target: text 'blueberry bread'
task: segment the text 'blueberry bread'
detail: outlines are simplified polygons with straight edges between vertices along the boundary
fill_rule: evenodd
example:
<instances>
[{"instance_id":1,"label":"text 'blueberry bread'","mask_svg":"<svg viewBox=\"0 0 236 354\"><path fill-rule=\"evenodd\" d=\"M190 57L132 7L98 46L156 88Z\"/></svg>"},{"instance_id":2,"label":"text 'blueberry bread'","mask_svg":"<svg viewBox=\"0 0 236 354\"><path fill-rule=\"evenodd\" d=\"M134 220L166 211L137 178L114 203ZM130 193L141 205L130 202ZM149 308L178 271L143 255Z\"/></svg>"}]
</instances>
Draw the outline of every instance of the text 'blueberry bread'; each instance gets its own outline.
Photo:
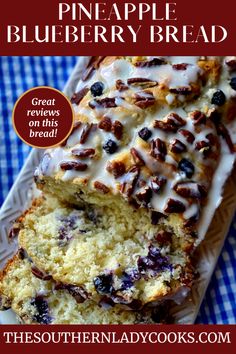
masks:
<instances>
[{"instance_id":1,"label":"text 'blueberry bread'","mask_svg":"<svg viewBox=\"0 0 236 354\"><path fill-rule=\"evenodd\" d=\"M63 287L61 284L56 283L48 277L42 275L43 273L38 270L29 259L26 258L22 249L7 265L0 275L0 306L3 311L11 307L18 317L20 321L26 324L126 324L147 323L153 323L157 320L160 321L158 313L155 309L151 310L147 310L142 313L131 311L126 311L110 305L109 302L103 304L106 308L99 306L91 300L85 299L84 294L80 288L69 285Z\"/></svg>"},{"instance_id":2,"label":"text 'blueberry bread'","mask_svg":"<svg viewBox=\"0 0 236 354\"><path fill-rule=\"evenodd\" d=\"M74 129L71 135L60 147L47 150L35 175L35 179L39 188L73 204L87 203L103 206L111 206L126 213L140 209L147 215L147 227L164 222L180 233L192 235L198 233L195 244L204 237L215 210L220 204L223 186L232 169L235 157L236 76L234 77L236 57L94 57L91 61L74 95L71 100L76 113Z\"/></svg>"},{"instance_id":3,"label":"text 'blueberry bread'","mask_svg":"<svg viewBox=\"0 0 236 354\"><path fill-rule=\"evenodd\" d=\"M92 299L98 303L109 300L109 302L130 309L139 309L148 303L186 295L191 285L193 274L190 259L190 254L194 239L190 242L188 237L184 238L174 232L165 222L155 225L148 225L148 216L139 209L134 211L130 210L127 215L119 213L116 207L101 207L89 206L78 209L63 206L56 198L39 199L21 221L21 230L19 234L19 244L25 250L36 266L58 282L80 286L88 298Z\"/></svg>"}]
</instances>

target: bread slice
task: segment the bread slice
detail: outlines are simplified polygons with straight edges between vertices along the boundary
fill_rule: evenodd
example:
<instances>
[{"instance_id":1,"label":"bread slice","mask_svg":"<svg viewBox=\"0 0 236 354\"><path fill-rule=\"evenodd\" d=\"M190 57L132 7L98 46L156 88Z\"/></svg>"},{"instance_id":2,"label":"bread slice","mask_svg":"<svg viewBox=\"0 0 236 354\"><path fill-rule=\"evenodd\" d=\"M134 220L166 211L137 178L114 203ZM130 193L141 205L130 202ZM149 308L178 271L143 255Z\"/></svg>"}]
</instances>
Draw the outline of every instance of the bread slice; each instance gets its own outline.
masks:
<instances>
[{"instance_id":1,"label":"bread slice","mask_svg":"<svg viewBox=\"0 0 236 354\"><path fill-rule=\"evenodd\" d=\"M134 311L126 311L109 305L109 302L104 304L107 308L99 306L91 300L85 300L82 296L79 288L69 286L62 288L52 280L39 279L40 272L36 274L34 265L28 259L24 257L24 253L21 251L10 261L0 275L0 308L5 309L11 307L18 317L20 321L26 324L123 324L150 323L154 323L151 317L157 318L154 310L147 311L142 314Z\"/></svg>"},{"instance_id":2,"label":"bread slice","mask_svg":"<svg viewBox=\"0 0 236 354\"><path fill-rule=\"evenodd\" d=\"M222 188L232 167L232 158L229 162L227 169L220 167L217 186L211 184L223 154L232 154L236 151L230 134L235 133L236 93L229 59L221 57L100 57L92 60L84 76L84 81L80 82L72 100L76 115L75 127L70 137L60 147L47 150L35 174L35 179L39 188L68 202L79 205L84 203L117 208L117 212L131 214L136 209L141 209L147 216L146 226L150 227L164 220L170 227L175 228L184 235L199 232L199 227L203 224L202 238L210 222L206 217L208 209L215 210L219 204L219 198L209 198L209 191L216 195ZM228 146L226 152L223 146L225 142Z\"/></svg>"},{"instance_id":3,"label":"bread slice","mask_svg":"<svg viewBox=\"0 0 236 354\"><path fill-rule=\"evenodd\" d=\"M125 216L117 213L117 208L113 208L88 206L80 209L64 206L56 199L48 197L38 201L21 220L23 226L19 234L19 245L25 250L36 266L52 277L55 281L82 287L87 297L99 302L108 297L115 304L126 305L132 309L138 309L150 302L159 301L172 297L177 293L190 287L193 275L190 259L190 255L192 244L187 240L175 234L170 228L164 224L150 227L146 221L147 216L138 210L133 214Z\"/></svg>"}]
</instances>

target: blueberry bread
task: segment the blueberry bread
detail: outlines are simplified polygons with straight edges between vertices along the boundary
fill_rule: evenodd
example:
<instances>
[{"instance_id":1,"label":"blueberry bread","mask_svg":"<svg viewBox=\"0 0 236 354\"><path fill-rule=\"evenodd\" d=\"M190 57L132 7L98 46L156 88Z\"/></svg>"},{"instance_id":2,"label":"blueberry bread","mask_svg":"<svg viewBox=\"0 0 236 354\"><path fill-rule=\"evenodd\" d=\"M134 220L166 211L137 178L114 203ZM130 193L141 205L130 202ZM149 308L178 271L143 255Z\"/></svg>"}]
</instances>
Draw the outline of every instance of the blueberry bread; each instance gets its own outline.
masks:
<instances>
[{"instance_id":1,"label":"blueberry bread","mask_svg":"<svg viewBox=\"0 0 236 354\"><path fill-rule=\"evenodd\" d=\"M78 287L70 285L62 285L53 281L49 276L46 276L40 271L33 264L25 255L24 251L21 250L7 265L0 275L0 306L3 311L11 307L17 315L20 321L26 324L123 324L152 323L157 320L161 320L160 315L154 310L147 310L142 313L131 311L126 311L112 306L109 302L105 302L99 306L90 300L86 299L82 290Z\"/></svg>"},{"instance_id":2,"label":"blueberry bread","mask_svg":"<svg viewBox=\"0 0 236 354\"><path fill-rule=\"evenodd\" d=\"M131 309L140 309L146 304L152 302L159 302L165 299L171 299L188 292L193 278L193 270L191 266L190 253L194 243L175 234L173 230L165 223L149 227L147 220L147 215L138 210L128 215L120 215L115 207L97 207L87 206L74 208L62 205L57 199L48 197L37 201L33 207L24 216L21 221L21 229L19 233L19 245L25 250L36 266L50 276L56 281L65 284L71 284L81 287L88 298L92 299L98 303L108 298L111 303Z\"/></svg>"},{"instance_id":3,"label":"blueberry bread","mask_svg":"<svg viewBox=\"0 0 236 354\"><path fill-rule=\"evenodd\" d=\"M78 205L86 203L99 206L113 206L120 212L129 214L140 209L147 217L147 227L164 223L177 230L183 237L195 235L195 246L203 236L220 201L222 188L234 164L236 97L235 57L97 57L92 59L71 101L76 113L76 118L72 135L59 147L47 150L35 174L35 179L38 187L47 193L54 194L62 200Z\"/></svg>"}]
</instances>

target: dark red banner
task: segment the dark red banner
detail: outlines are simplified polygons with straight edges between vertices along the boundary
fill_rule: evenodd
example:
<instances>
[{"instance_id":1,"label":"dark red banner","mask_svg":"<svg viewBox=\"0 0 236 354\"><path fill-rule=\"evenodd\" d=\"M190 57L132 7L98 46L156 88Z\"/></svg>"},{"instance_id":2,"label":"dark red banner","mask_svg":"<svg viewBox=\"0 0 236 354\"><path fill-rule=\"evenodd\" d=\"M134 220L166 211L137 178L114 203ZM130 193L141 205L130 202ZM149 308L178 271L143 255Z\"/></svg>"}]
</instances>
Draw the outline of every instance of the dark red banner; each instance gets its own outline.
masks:
<instances>
[{"instance_id":1,"label":"dark red banner","mask_svg":"<svg viewBox=\"0 0 236 354\"><path fill-rule=\"evenodd\" d=\"M59 353L66 353L71 354L76 353L89 354L94 353L111 354L119 354L132 352L136 354L142 354L145 352L150 354L175 352L183 354L216 353L223 353L228 354L235 353L236 339L236 327L227 325L223 326L217 325L174 325L170 326L164 325L139 325L135 326L119 325L106 326L96 325L90 326L62 325L51 326L5 325L0 327L0 345L1 353L23 354L38 352L46 354Z\"/></svg>"},{"instance_id":2,"label":"dark red banner","mask_svg":"<svg viewBox=\"0 0 236 354\"><path fill-rule=\"evenodd\" d=\"M118 0L114 2L107 0L96 1L92 0L83 0L79 2L54 0L44 0L38 1L22 0L20 1L5 1L1 3L0 16L0 55L120 55L164 55L168 54L175 55L230 55L234 49L236 35L235 6L235 1L227 0L220 2L213 0L200 0L196 1L184 0L158 0L154 1L148 0Z\"/></svg>"}]
</instances>

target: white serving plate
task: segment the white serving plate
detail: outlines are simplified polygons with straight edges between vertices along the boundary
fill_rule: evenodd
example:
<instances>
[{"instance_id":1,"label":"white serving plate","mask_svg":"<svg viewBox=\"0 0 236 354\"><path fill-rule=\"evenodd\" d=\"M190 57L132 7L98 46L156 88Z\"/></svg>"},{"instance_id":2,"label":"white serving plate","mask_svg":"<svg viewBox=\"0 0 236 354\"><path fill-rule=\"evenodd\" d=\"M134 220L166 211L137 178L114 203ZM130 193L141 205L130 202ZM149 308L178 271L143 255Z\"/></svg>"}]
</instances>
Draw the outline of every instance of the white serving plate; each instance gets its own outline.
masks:
<instances>
[{"instance_id":1,"label":"white serving plate","mask_svg":"<svg viewBox=\"0 0 236 354\"><path fill-rule=\"evenodd\" d=\"M175 319L175 323L183 324L194 324L202 301L224 243L235 210L236 200L236 169L229 178L225 187L223 201L217 210L209 228L206 237L199 247L196 254L197 262L197 270L200 276L196 281L188 298L180 305L174 306L171 311ZM33 173L38 164L43 153L43 150L33 149L29 155L20 173L6 199L0 211L0 269L10 259L17 249L17 243L8 241L8 233L16 218L20 216L25 209L29 206L33 198L39 193L35 188L33 182ZM91 57L80 57L63 91L69 98L73 94L80 78L90 58ZM8 324L17 323L16 317L12 311L8 310L0 313L0 324Z\"/></svg>"}]
</instances>

